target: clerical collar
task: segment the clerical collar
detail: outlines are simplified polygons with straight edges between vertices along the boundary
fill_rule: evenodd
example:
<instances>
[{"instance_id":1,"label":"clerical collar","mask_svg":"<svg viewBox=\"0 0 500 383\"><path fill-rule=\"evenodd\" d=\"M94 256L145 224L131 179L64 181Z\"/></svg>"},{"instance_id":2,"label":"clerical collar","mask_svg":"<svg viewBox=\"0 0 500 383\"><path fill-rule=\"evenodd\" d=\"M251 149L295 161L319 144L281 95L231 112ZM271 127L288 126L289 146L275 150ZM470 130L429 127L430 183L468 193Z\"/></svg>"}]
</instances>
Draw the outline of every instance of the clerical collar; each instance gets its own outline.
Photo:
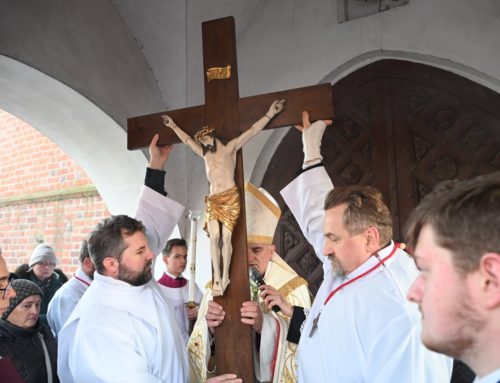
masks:
<instances>
[{"instance_id":1,"label":"clerical collar","mask_svg":"<svg viewBox=\"0 0 500 383\"><path fill-rule=\"evenodd\" d=\"M145 284L138 286L134 286L124 281L108 276L95 272L94 275L94 281L98 281L105 284L113 286L116 288L115 292L120 291L134 291L139 292L144 290L145 286L151 282L151 280Z\"/></svg>"},{"instance_id":2,"label":"clerical collar","mask_svg":"<svg viewBox=\"0 0 500 383\"><path fill-rule=\"evenodd\" d=\"M89 287L92 282L92 278L91 278L86 274L85 274L81 268L78 268L75 273L74 276L76 279L85 285Z\"/></svg>"},{"instance_id":3,"label":"clerical collar","mask_svg":"<svg viewBox=\"0 0 500 383\"><path fill-rule=\"evenodd\" d=\"M474 379L474 383L496 383L500 382L500 368L496 370L481 378L477 376L475 381Z\"/></svg>"},{"instance_id":4,"label":"clerical collar","mask_svg":"<svg viewBox=\"0 0 500 383\"><path fill-rule=\"evenodd\" d=\"M165 272L162 277L158 280L158 283L164 286L171 288L181 288L185 286L187 284L187 280L181 276L177 277L173 277Z\"/></svg>"},{"instance_id":5,"label":"clerical collar","mask_svg":"<svg viewBox=\"0 0 500 383\"><path fill-rule=\"evenodd\" d=\"M366 261L353 271L345 276L345 280L349 280L355 278L368 270L375 265L379 263L379 259L374 256L370 256ZM395 245L392 240L388 245L377 252L380 259L382 259L389 255ZM385 263L387 264L392 262L392 258Z\"/></svg>"},{"instance_id":6,"label":"clerical collar","mask_svg":"<svg viewBox=\"0 0 500 383\"><path fill-rule=\"evenodd\" d=\"M172 274L166 270L165 273L167 275L171 278L174 279L178 279L178 278L182 279L183 277L182 273L178 276L174 276L176 275Z\"/></svg>"}]
</instances>

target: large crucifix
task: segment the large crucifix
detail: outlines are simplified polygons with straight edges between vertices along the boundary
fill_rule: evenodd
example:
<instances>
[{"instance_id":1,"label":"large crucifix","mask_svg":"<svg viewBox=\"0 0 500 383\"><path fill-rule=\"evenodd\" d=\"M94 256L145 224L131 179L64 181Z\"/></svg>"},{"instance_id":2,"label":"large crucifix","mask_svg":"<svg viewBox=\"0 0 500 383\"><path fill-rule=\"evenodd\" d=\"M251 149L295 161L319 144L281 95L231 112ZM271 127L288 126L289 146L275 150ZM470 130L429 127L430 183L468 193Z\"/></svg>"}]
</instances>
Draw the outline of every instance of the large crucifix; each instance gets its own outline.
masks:
<instances>
[{"instance_id":1,"label":"large crucifix","mask_svg":"<svg viewBox=\"0 0 500 383\"><path fill-rule=\"evenodd\" d=\"M311 120L330 119L334 116L330 83L249 97L239 98L235 29L234 17L227 17L202 23L205 99L205 105L202 105L137 117L128 118L128 150L148 147L154 134L159 134L158 146L181 142L175 133L164 125L162 116L167 114L191 137L204 126L215 127L218 137L228 141L240 135L243 129L247 129L264 114L275 100L285 100L285 109L266 125L265 129L272 129L301 123L301 111L308 110ZM242 303L250 299L247 253L245 208L243 194L243 166L241 150L238 150L236 158L235 182L241 194L240 203L240 215L232 234L232 256L230 268L230 283L223 296L215 297L216 301L224 307L226 314L223 324L216 329L216 338L215 349L217 365L217 374L234 372L246 382L254 382L253 351L251 327L240 323L240 310Z\"/></svg>"}]
</instances>

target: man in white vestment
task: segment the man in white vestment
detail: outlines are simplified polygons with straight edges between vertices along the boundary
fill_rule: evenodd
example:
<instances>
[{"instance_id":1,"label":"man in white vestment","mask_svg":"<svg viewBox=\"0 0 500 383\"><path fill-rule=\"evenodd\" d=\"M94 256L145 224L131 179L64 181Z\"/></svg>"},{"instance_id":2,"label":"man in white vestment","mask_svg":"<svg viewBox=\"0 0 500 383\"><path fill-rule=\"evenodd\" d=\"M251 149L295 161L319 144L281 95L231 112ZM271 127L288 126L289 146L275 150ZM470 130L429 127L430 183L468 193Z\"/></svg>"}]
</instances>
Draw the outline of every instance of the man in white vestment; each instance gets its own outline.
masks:
<instances>
[{"instance_id":1,"label":"man in white vestment","mask_svg":"<svg viewBox=\"0 0 500 383\"><path fill-rule=\"evenodd\" d=\"M253 184L245 183L245 200L247 223L248 261L249 267L255 267L266 285L272 286L280 292L290 304L306 307L310 307L310 298L306 281L297 274L276 252L272 240L281 212L275 200L262 188L257 189ZM257 379L261 382L294 382L296 377L296 345L286 341L289 318L273 311L264 302L264 298L258 289L255 289L254 300L243 303L241 310L241 322L251 325L255 333L255 371ZM210 288L208 288L203 299L197 321L188 343L191 382L204 382L206 378L213 330L223 322L225 313L223 307L213 301Z\"/></svg>"},{"instance_id":2,"label":"man in white vestment","mask_svg":"<svg viewBox=\"0 0 500 383\"><path fill-rule=\"evenodd\" d=\"M109 217L97 225L88 238L89 253L95 267L94 280L78 303L59 334L58 355L58 374L61 382L95 382L164 382L187 383L188 378L186 349L172 310L158 284L152 278L152 263L154 256L149 247L144 225L138 220L122 215ZM165 223L174 226L185 208L172 200L166 213ZM224 374L206 383L222 382L241 383L234 374Z\"/></svg>"},{"instance_id":3,"label":"man in white vestment","mask_svg":"<svg viewBox=\"0 0 500 383\"><path fill-rule=\"evenodd\" d=\"M110 217L98 224L88 239L89 251L96 269L93 282L79 302L59 334L58 361L58 374L63 382L187 382L187 364L183 355L184 351L182 337L176 325L172 325L175 320L156 282L152 278L151 264L154 256L148 246L144 227L138 220L122 215Z\"/></svg>"},{"instance_id":4,"label":"man in white vestment","mask_svg":"<svg viewBox=\"0 0 500 383\"><path fill-rule=\"evenodd\" d=\"M58 374L62 382L171 382L188 383L187 357L183 339L175 321L174 315L158 285L152 278L151 264L154 256L148 246L145 229L141 222L124 215L117 215L108 218L98 224L88 239L89 252L96 269L93 282L77 305L59 334L58 357ZM235 375L227 374L208 382L241 382Z\"/></svg>"},{"instance_id":5,"label":"man in white vestment","mask_svg":"<svg viewBox=\"0 0 500 383\"><path fill-rule=\"evenodd\" d=\"M155 134L149 147L150 159L146 172L145 182L138 200L135 217L145 225L149 246L155 255L160 253L178 221L184 209L180 204L167 197L164 187L165 172L164 167L171 151L172 146L156 146L159 136ZM78 302L92 282L95 269L88 252L87 241L83 240L80 251L80 266L75 273L74 277L63 285L55 294L48 305L47 320L56 337Z\"/></svg>"},{"instance_id":6,"label":"man in white vestment","mask_svg":"<svg viewBox=\"0 0 500 383\"><path fill-rule=\"evenodd\" d=\"M428 348L463 361L478 375L474 383L500 383L500 171L464 181L449 181L436 187L415 209L408 220L406 234L410 247L414 250L413 255L420 273L408 292L408 299L418 304L422 315L422 341Z\"/></svg>"},{"instance_id":7,"label":"man in white vestment","mask_svg":"<svg viewBox=\"0 0 500 383\"><path fill-rule=\"evenodd\" d=\"M167 298L171 303L171 307L173 308L178 325L186 345L189 337L190 322L196 321L198 313L198 308L203 296L202 292L195 282L194 289L194 302L196 306L187 308L186 304L189 300L189 281L181 275L185 271L187 264L187 244L185 240L181 238L173 238L168 241L165 247L162 251L163 256L163 260L166 266L166 270L162 276L158 281Z\"/></svg>"},{"instance_id":8,"label":"man in white vestment","mask_svg":"<svg viewBox=\"0 0 500 383\"><path fill-rule=\"evenodd\" d=\"M335 188L321 163L320 143L326 125L325 121L318 121L311 125L308 114L303 112L303 125L298 128L303 132L305 171L281 192L307 239L314 247L324 267L324 279L302 327L299 345L299 382L386 383L390 382L421 383L441 383L451 381L452 359L428 350L420 343L420 315L417 308L407 301L405 294L418 272L408 254L397 244L392 241L392 217L379 192L375 188L364 186L354 186L347 188Z\"/></svg>"},{"instance_id":9,"label":"man in white vestment","mask_svg":"<svg viewBox=\"0 0 500 383\"><path fill-rule=\"evenodd\" d=\"M47 314L47 321L56 339L59 332L81 298L92 282L95 269L88 253L87 241L86 239L81 243L79 259L80 261L80 266L76 271L72 279L65 283L55 294L49 303Z\"/></svg>"}]
</instances>

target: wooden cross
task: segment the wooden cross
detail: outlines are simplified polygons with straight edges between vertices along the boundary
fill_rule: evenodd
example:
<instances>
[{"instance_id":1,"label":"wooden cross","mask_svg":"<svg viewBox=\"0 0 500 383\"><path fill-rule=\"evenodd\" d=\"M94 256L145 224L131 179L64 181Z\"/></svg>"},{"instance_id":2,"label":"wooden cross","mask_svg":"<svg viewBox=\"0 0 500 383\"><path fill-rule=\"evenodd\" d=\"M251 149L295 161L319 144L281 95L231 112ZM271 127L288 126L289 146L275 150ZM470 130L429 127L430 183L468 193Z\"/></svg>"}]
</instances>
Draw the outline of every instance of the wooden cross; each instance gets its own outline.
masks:
<instances>
[{"instance_id":1,"label":"wooden cross","mask_svg":"<svg viewBox=\"0 0 500 383\"><path fill-rule=\"evenodd\" d=\"M330 83L243 98L239 98L236 45L234 17L227 17L202 23L205 97L205 105L191 107L132 118L128 118L128 149L132 150L148 146L154 134L159 133L159 145L171 144L180 142L176 134L164 125L161 116L166 113L191 137L202 127L207 125L216 129L218 137L228 141L236 137L264 115L273 101L282 99L286 101L284 110L271 120L265 129L270 129L302 123L301 112L307 110L312 121L320 119L330 119L334 116ZM243 302L250 300L249 280L247 259L246 220L244 201L243 172L242 154L240 149L237 154L235 181L242 195L240 216L232 236L233 252L230 269L230 284L223 296L214 299L225 308L226 314L224 322L216 331L216 352L217 374L235 373L246 382L254 382L254 376L251 328L240 321L240 308ZM226 68L230 65L230 77L226 79L208 79L217 68Z\"/></svg>"}]
</instances>

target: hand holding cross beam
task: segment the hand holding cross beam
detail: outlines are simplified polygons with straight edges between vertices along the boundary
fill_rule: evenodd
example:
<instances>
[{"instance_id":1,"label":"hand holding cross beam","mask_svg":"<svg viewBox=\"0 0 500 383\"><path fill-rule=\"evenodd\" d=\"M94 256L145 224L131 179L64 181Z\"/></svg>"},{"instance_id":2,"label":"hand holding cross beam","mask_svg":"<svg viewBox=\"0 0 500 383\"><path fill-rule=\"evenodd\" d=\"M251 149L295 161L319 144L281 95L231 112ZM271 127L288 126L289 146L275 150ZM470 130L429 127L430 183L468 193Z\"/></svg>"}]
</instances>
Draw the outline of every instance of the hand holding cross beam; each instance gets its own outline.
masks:
<instances>
[{"instance_id":1,"label":"hand holding cross beam","mask_svg":"<svg viewBox=\"0 0 500 383\"><path fill-rule=\"evenodd\" d=\"M276 100L271 105L265 115L237 137L224 144L217 136L213 127L206 126L195 134L193 138L176 125L174 121L167 115L162 116L165 126L173 130L182 142L192 149L196 154L204 159L207 177L210 185L210 193L205 199L206 210L205 215L205 228L210 238L210 248L213 270L213 296L219 296L223 294L230 282L229 275L229 269L232 253L231 235L239 217L240 209L240 195L234 179L234 175L236 163L236 153L247 142L264 128L274 116L284 109L285 100ZM221 277L221 254L222 260L223 272ZM222 247L219 246L219 238L222 238Z\"/></svg>"}]
</instances>

